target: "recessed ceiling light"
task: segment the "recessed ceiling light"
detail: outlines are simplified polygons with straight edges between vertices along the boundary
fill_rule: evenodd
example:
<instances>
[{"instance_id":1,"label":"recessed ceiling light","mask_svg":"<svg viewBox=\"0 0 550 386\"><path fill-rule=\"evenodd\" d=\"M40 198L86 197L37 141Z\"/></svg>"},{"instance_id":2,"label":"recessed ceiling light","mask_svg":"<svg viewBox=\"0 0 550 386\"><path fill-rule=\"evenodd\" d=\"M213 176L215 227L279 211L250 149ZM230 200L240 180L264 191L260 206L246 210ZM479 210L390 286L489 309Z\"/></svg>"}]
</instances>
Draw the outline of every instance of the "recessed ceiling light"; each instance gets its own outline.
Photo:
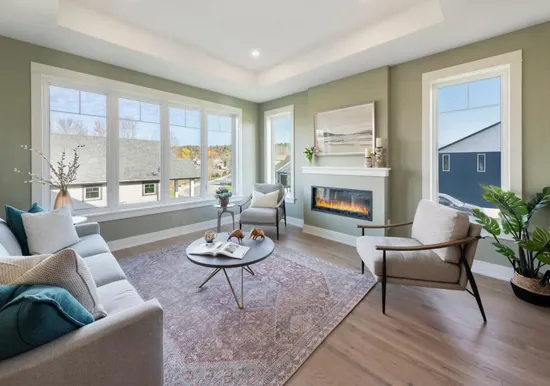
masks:
<instances>
[{"instance_id":1,"label":"recessed ceiling light","mask_svg":"<svg viewBox=\"0 0 550 386\"><path fill-rule=\"evenodd\" d=\"M250 51L250 55L254 58L258 58L261 54L259 50L255 49L254 49Z\"/></svg>"}]
</instances>

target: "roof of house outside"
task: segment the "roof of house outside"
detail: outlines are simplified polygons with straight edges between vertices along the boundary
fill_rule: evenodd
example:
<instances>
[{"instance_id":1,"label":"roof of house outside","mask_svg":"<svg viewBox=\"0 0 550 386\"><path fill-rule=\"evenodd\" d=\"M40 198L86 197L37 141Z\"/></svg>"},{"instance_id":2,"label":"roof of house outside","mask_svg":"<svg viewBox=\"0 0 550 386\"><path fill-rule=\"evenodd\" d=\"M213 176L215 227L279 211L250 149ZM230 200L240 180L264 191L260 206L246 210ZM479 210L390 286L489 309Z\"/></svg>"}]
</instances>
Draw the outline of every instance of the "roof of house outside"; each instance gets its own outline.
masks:
<instances>
[{"instance_id":1,"label":"roof of house outside","mask_svg":"<svg viewBox=\"0 0 550 386\"><path fill-rule=\"evenodd\" d=\"M106 137L76 135L52 133L50 137L51 159L53 165L59 161L62 151L66 149L68 161L72 159L72 150L79 145L85 145L79 149L80 166L75 184L82 184L106 182L106 167L105 163L97 161L106 159ZM120 168L120 182L158 180L160 176L160 141L137 139L121 139L119 140ZM170 179L183 179L200 178L200 168L195 167L191 160L176 158L175 152L170 152Z\"/></svg>"},{"instance_id":2,"label":"roof of house outside","mask_svg":"<svg viewBox=\"0 0 550 386\"><path fill-rule=\"evenodd\" d=\"M473 137L479 136L487 132L492 129L498 129L500 132L500 127L501 123L500 121L488 126L483 128L475 132L457 140L444 146L439 148L439 152L449 150L462 142L467 141L465 140L473 139ZM485 145L490 145L487 147L493 147L492 144L487 144ZM484 144L477 144L483 146ZM499 144L500 146L500 141Z\"/></svg>"}]
</instances>

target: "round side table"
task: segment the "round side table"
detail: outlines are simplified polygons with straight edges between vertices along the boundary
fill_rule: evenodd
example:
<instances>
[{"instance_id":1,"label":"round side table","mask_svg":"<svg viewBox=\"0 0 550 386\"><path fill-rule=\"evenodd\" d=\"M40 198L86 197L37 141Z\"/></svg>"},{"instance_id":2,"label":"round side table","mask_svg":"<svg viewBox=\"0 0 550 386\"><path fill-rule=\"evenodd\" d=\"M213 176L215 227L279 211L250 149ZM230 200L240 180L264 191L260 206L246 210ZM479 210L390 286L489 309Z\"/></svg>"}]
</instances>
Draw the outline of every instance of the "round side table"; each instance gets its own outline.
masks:
<instances>
[{"instance_id":1,"label":"round side table","mask_svg":"<svg viewBox=\"0 0 550 386\"><path fill-rule=\"evenodd\" d=\"M217 215L218 216L217 223L217 233L221 233L221 218L224 213L228 213L231 214L233 225L233 229L235 229L234 211L228 209L228 208L232 208L236 205L232 203L229 203L226 207L222 207L222 206L218 204L214 205L215 208L219 208Z\"/></svg>"}]
</instances>

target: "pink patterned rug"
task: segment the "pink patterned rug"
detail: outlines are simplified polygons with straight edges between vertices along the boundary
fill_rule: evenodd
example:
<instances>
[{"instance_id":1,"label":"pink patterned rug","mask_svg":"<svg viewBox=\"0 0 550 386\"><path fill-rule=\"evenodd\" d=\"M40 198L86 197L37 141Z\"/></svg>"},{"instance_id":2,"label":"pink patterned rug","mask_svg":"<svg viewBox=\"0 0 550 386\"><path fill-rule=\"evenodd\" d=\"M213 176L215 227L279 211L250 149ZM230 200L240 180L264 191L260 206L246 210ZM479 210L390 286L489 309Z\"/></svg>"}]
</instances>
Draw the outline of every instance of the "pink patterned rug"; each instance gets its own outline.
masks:
<instances>
[{"instance_id":1,"label":"pink patterned rug","mask_svg":"<svg viewBox=\"0 0 550 386\"><path fill-rule=\"evenodd\" d=\"M363 276L358 268L352 271L335 266L287 248L276 246L274 253L265 260L252 266L256 276L244 272L245 308L241 310L237 308L225 278L221 272L201 289L196 288L211 270L189 262L185 256L185 244L121 260L121 264L129 279L144 299L157 298L164 308L165 346L165 385L248 385L255 386L284 384L375 284L375 278L367 271ZM227 271L240 296L240 273L237 268Z\"/></svg>"}]
</instances>

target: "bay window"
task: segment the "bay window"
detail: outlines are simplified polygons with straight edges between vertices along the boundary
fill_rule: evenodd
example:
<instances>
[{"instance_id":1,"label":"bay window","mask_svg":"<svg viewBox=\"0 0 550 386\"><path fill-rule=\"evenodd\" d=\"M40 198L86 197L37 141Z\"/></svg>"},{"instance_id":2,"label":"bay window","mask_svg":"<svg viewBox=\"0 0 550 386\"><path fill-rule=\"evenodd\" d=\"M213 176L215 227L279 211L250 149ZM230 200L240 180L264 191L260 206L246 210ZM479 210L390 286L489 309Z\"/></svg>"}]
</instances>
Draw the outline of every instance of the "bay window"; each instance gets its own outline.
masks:
<instances>
[{"instance_id":1,"label":"bay window","mask_svg":"<svg viewBox=\"0 0 550 386\"><path fill-rule=\"evenodd\" d=\"M222 185L230 187L236 197L240 192L236 177L238 170L238 126L242 116L240 109L53 67L31 63L32 95L32 147L41 151L55 166L65 152L65 163L72 159L74 148L78 151L80 167L75 181L69 187L75 213L96 218L121 218L211 204L216 188ZM57 192L56 188L32 185L33 200L51 208ZM37 154L32 156L32 171L48 179L50 170Z\"/></svg>"},{"instance_id":2,"label":"bay window","mask_svg":"<svg viewBox=\"0 0 550 386\"><path fill-rule=\"evenodd\" d=\"M294 203L294 109L292 105L278 109L265 112L264 121L264 135L266 147L265 150L265 170L266 182L271 183L280 183L285 188L287 200Z\"/></svg>"}]
</instances>

